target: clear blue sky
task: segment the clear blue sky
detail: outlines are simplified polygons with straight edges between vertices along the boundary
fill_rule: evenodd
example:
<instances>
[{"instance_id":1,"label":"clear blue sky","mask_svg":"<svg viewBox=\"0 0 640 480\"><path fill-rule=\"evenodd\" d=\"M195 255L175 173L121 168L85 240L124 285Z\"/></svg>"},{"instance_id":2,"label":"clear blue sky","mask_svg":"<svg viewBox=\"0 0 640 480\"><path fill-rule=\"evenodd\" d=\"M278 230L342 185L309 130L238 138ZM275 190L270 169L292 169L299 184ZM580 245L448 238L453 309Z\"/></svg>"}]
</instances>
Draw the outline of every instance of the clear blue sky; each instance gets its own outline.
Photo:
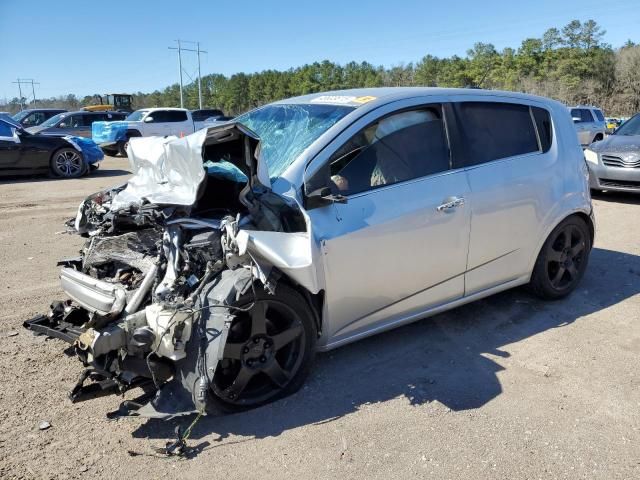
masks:
<instances>
[{"instance_id":1,"label":"clear blue sky","mask_svg":"<svg viewBox=\"0 0 640 480\"><path fill-rule=\"evenodd\" d=\"M287 68L325 59L343 63L354 60L390 66L418 60L428 53L438 56L463 55L476 41L491 42L499 49L509 46L517 48L525 37L539 37L548 27L560 27L575 18L583 21L592 18L608 31L604 40L616 47L628 40L640 41L640 7L637 0L539 0L532 2L513 0L439 0L384 0L352 1L346 0L198 1L129 1L0 0L0 32L5 40L0 53L0 100L18 95L15 78L34 78L40 82L35 94L41 98L68 93L80 95L109 92L153 91L178 81L176 52L168 49L175 39L198 40L208 53L202 57L202 75L217 72L225 74ZM185 57L186 70L193 74L196 70L195 54Z\"/></svg>"}]
</instances>

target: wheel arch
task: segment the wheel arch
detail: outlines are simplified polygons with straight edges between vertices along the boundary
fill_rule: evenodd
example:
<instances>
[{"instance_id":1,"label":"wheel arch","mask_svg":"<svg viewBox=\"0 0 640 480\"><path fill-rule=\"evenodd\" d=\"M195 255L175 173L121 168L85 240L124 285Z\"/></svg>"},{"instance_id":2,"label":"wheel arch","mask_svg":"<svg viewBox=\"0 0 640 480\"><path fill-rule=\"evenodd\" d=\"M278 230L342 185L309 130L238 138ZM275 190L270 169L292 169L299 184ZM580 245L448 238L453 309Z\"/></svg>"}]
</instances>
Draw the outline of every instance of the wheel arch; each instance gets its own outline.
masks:
<instances>
[{"instance_id":1,"label":"wheel arch","mask_svg":"<svg viewBox=\"0 0 640 480\"><path fill-rule=\"evenodd\" d=\"M588 215L583 209L576 209L563 216L558 218L548 226L538 240L537 246L530 262L528 273L530 276L533 272L533 269L543 247L547 239L553 230L565 220L571 217L577 217L582 219L588 227L590 235L591 247L593 247L593 243L595 239L595 225L591 214L592 210Z\"/></svg>"},{"instance_id":2,"label":"wheel arch","mask_svg":"<svg viewBox=\"0 0 640 480\"><path fill-rule=\"evenodd\" d=\"M320 338L322 333L325 294L324 290L321 290L317 293L312 293L307 289L282 272L279 272L282 276L278 279L278 283L284 283L291 288L295 290L302 295L308 304L312 313L317 329L318 338ZM276 291L277 289L277 283L276 285Z\"/></svg>"}]
</instances>

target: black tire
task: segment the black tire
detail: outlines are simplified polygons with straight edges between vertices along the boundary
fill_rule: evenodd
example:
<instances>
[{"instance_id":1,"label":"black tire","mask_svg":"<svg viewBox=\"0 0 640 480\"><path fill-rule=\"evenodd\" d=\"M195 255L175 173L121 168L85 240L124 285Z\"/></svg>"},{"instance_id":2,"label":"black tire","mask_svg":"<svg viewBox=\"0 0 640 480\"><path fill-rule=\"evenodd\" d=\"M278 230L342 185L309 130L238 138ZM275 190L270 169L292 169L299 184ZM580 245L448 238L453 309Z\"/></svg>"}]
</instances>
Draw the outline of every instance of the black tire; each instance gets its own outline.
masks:
<instances>
[{"instance_id":1,"label":"black tire","mask_svg":"<svg viewBox=\"0 0 640 480\"><path fill-rule=\"evenodd\" d=\"M603 136L603 135L599 133L600 134L597 134L594 138L593 142L602 141L604 137Z\"/></svg>"},{"instance_id":2,"label":"black tire","mask_svg":"<svg viewBox=\"0 0 640 480\"><path fill-rule=\"evenodd\" d=\"M303 296L288 285L279 283L275 295L267 294L260 286L255 288L255 303L252 291L240 298L235 306L245 308L251 307L249 312L236 312L236 318L230 328L223 359L218 364L210 389L208 411L220 410L230 412L246 410L266 404L295 393L303 384L311 369L315 354L317 330L311 308Z\"/></svg>"},{"instance_id":3,"label":"black tire","mask_svg":"<svg viewBox=\"0 0 640 480\"><path fill-rule=\"evenodd\" d=\"M590 252L592 247L589 229L584 220L576 215L569 217L560 223L551 233L545 242L536 261L529 286L531 291L540 298L548 300L554 300L562 298L570 294L578 285L587 267Z\"/></svg>"},{"instance_id":4,"label":"black tire","mask_svg":"<svg viewBox=\"0 0 640 480\"><path fill-rule=\"evenodd\" d=\"M62 178L76 178L85 174L87 170L87 166L82 155L82 153L71 147L66 147L57 150L52 154L50 162L50 171L52 176Z\"/></svg>"},{"instance_id":5,"label":"black tire","mask_svg":"<svg viewBox=\"0 0 640 480\"><path fill-rule=\"evenodd\" d=\"M101 147L102 150L105 155L108 156L116 157L117 156L119 152L117 147L115 148Z\"/></svg>"},{"instance_id":6,"label":"black tire","mask_svg":"<svg viewBox=\"0 0 640 480\"><path fill-rule=\"evenodd\" d=\"M117 149L119 154L124 157L127 157L127 148L129 141L129 139L135 137L139 137L141 136L139 132L135 131L129 131L126 135L126 140L120 141L117 144Z\"/></svg>"}]
</instances>

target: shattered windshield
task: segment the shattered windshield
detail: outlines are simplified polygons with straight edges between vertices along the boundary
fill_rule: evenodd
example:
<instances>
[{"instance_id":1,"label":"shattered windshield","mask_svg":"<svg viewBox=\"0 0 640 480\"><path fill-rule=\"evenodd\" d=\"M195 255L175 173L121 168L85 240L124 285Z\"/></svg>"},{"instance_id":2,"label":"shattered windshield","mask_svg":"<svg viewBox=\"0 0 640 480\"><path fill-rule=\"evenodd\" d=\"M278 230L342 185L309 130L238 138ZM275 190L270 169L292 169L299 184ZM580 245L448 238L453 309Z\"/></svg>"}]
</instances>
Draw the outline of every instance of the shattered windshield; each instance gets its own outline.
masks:
<instances>
[{"instance_id":1,"label":"shattered windshield","mask_svg":"<svg viewBox=\"0 0 640 480\"><path fill-rule=\"evenodd\" d=\"M629 136L640 135L640 115L636 115L624 123L615 131L615 135L620 135Z\"/></svg>"},{"instance_id":2,"label":"shattered windshield","mask_svg":"<svg viewBox=\"0 0 640 480\"><path fill-rule=\"evenodd\" d=\"M254 131L261 138L261 154L267 165L270 177L275 178L281 175L303 151L332 126L354 109L354 107L339 105L285 104L276 104L263 107L239 116L236 120Z\"/></svg>"}]
</instances>

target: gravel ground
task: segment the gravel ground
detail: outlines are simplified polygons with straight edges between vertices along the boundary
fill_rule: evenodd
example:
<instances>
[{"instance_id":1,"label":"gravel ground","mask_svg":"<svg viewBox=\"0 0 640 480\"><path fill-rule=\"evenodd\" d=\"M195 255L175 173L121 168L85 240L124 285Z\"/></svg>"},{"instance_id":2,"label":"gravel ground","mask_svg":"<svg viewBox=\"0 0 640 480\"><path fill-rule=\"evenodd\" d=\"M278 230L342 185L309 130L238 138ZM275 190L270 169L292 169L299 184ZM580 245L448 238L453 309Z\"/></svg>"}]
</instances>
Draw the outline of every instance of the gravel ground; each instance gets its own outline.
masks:
<instances>
[{"instance_id":1,"label":"gravel ground","mask_svg":"<svg viewBox=\"0 0 640 480\"><path fill-rule=\"evenodd\" d=\"M127 179L127 161L108 157L93 176L75 180L27 179L0 182L0 355L0 478L238 478L441 478L464 479L495 478L640 479L640 294L640 196L600 195L594 200L598 229L590 266L580 288L568 299L552 303L540 302L521 290L511 291L318 356L316 367L304 388L294 396L250 412L200 420L188 442L195 447L195 459L162 458L153 452L170 438L177 423L138 419L108 420L104 415L117 407L122 399L113 396L73 405L66 395L82 369L78 361L63 354L63 343L34 336L20 326L23 320L46 310L51 301L60 297L56 260L76 254L82 239L59 232L85 195ZM41 420L51 423L47 430L38 430Z\"/></svg>"}]
</instances>

